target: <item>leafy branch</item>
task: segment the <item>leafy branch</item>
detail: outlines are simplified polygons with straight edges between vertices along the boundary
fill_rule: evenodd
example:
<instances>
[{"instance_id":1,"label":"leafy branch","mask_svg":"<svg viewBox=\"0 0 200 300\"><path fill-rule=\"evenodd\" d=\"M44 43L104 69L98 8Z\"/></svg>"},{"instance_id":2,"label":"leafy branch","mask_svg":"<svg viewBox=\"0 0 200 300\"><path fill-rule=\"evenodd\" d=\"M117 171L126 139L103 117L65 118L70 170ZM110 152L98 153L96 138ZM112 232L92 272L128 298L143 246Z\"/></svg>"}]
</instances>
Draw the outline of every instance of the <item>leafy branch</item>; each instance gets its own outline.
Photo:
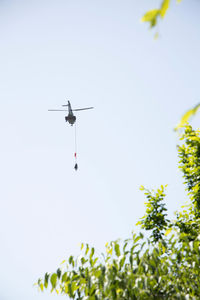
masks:
<instances>
[{"instance_id":1,"label":"leafy branch","mask_svg":"<svg viewBox=\"0 0 200 300\"><path fill-rule=\"evenodd\" d=\"M165 16L170 6L170 0L163 0L161 4L160 8L154 9L149 11L142 17L141 21L144 22L149 22L150 26L150 28L155 27L157 23L159 18L163 19ZM177 0L177 3L179 3L183 0Z\"/></svg>"}]
</instances>

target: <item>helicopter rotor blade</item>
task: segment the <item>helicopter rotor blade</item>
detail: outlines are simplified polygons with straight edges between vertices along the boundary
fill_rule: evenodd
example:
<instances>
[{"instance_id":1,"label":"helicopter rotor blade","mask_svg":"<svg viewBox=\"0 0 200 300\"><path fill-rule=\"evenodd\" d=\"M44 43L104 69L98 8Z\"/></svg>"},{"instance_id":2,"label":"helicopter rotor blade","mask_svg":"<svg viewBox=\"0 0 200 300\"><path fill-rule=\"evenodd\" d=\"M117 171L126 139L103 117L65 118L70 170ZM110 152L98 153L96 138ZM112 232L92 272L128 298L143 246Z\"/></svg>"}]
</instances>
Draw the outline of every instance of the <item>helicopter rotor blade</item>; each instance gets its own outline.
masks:
<instances>
[{"instance_id":1,"label":"helicopter rotor blade","mask_svg":"<svg viewBox=\"0 0 200 300\"><path fill-rule=\"evenodd\" d=\"M66 104L61 106L65 107L68 107L70 105Z\"/></svg>"},{"instance_id":2,"label":"helicopter rotor blade","mask_svg":"<svg viewBox=\"0 0 200 300\"><path fill-rule=\"evenodd\" d=\"M74 109L71 111L80 111L84 110L93 109L95 107L90 107L86 108L78 109Z\"/></svg>"},{"instance_id":3,"label":"helicopter rotor blade","mask_svg":"<svg viewBox=\"0 0 200 300\"><path fill-rule=\"evenodd\" d=\"M50 111L67 111L69 110L64 110L52 109L47 110Z\"/></svg>"}]
</instances>

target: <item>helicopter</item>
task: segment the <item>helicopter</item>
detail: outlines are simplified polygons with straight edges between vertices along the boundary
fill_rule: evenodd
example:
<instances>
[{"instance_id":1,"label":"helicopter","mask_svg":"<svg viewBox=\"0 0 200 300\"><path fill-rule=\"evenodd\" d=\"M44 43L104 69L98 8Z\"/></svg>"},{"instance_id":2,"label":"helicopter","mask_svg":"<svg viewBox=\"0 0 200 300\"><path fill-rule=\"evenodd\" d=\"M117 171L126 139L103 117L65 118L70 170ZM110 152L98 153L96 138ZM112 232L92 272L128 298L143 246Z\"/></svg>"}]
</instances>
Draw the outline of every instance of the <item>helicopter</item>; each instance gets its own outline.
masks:
<instances>
[{"instance_id":1,"label":"helicopter","mask_svg":"<svg viewBox=\"0 0 200 300\"><path fill-rule=\"evenodd\" d=\"M78 109L72 109L70 101L67 102L69 103L61 106L66 107L68 107L68 109L50 109L47 111L68 111L68 115L66 116L65 117L65 121L68 122L69 122L69 125L70 123L72 127L73 125L76 121L76 117L73 113L74 111L78 111L92 109L95 107L90 107Z\"/></svg>"}]
</instances>

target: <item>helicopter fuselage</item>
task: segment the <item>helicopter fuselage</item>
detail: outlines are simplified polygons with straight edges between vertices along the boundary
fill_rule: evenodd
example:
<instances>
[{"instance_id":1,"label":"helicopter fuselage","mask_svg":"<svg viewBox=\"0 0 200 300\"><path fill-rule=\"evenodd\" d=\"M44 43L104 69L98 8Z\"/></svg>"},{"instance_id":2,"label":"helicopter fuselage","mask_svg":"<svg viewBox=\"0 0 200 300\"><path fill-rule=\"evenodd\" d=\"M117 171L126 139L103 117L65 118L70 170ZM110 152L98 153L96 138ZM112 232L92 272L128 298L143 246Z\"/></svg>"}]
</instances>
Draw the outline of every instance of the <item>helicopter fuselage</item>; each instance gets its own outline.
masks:
<instances>
[{"instance_id":1,"label":"helicopter fuselage","mask_svg":"<svg viewBox=\"0 0 200 300\"><path fill-rule=\"evenodd\" d=\"M69 112L68 116L65 116L65 121L70 123L72 126L74 124L76 120L76 116L73 115L73 112L71 115Z\"/></svg>"},{"instance_id":2,"label":"helicopter fuselage","mask_svg":"<svg viewBox=\"0 0 200 300\"><path fill-rule=\"evenodd\" d=\"M68 101L68 116L65 116L65 121L68 122L69 122L69 124L73 125L74 124L76 120L76 116L74 116L71 106L70 101Z\"/></svg>"}]
</instances>

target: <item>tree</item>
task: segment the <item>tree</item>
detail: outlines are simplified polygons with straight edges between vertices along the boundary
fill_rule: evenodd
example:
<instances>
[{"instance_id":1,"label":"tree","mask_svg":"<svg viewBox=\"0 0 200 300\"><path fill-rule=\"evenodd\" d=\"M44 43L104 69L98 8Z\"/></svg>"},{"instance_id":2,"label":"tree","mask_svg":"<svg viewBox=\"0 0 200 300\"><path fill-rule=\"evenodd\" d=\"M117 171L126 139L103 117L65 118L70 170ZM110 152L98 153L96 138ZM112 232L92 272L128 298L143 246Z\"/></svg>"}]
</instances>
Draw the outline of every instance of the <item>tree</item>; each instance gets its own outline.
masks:
<instances>
[{"instance_id":1,"label":"tree","mask_svg":"<svg viewBox=\"0 0 200 300\"><path fill-rule=\"evenodd\" d=\"M166 186L161 186L157 191L151 191L141 187L144 192L147 199L146 206L146 214L137 224L143 229L150 232L150 236L147 240L142 233L132 233L131 237L123 241L117 240L106 244L106 252L100 256L95 255L95 249L87 244L81 244L81 255L76 259L72 256L62 262L61 267L55 272L51 274L46 273L43 278L38 279L37 285L41 291L50 287L51 291L55 291L59 294L63 294L67 295L72 299L87 299L91 300L110 299L130 300L137 299L199 299L200 291L200 131L192 129L191 125L186 125L185 130L180 139L182 144L178 147L179 167L183 174L186 188L190 202L189 206L183 206L181 211L177 214L175 220L168 220L166 206L164 202Z\"/></svg>"}]
</instances>

